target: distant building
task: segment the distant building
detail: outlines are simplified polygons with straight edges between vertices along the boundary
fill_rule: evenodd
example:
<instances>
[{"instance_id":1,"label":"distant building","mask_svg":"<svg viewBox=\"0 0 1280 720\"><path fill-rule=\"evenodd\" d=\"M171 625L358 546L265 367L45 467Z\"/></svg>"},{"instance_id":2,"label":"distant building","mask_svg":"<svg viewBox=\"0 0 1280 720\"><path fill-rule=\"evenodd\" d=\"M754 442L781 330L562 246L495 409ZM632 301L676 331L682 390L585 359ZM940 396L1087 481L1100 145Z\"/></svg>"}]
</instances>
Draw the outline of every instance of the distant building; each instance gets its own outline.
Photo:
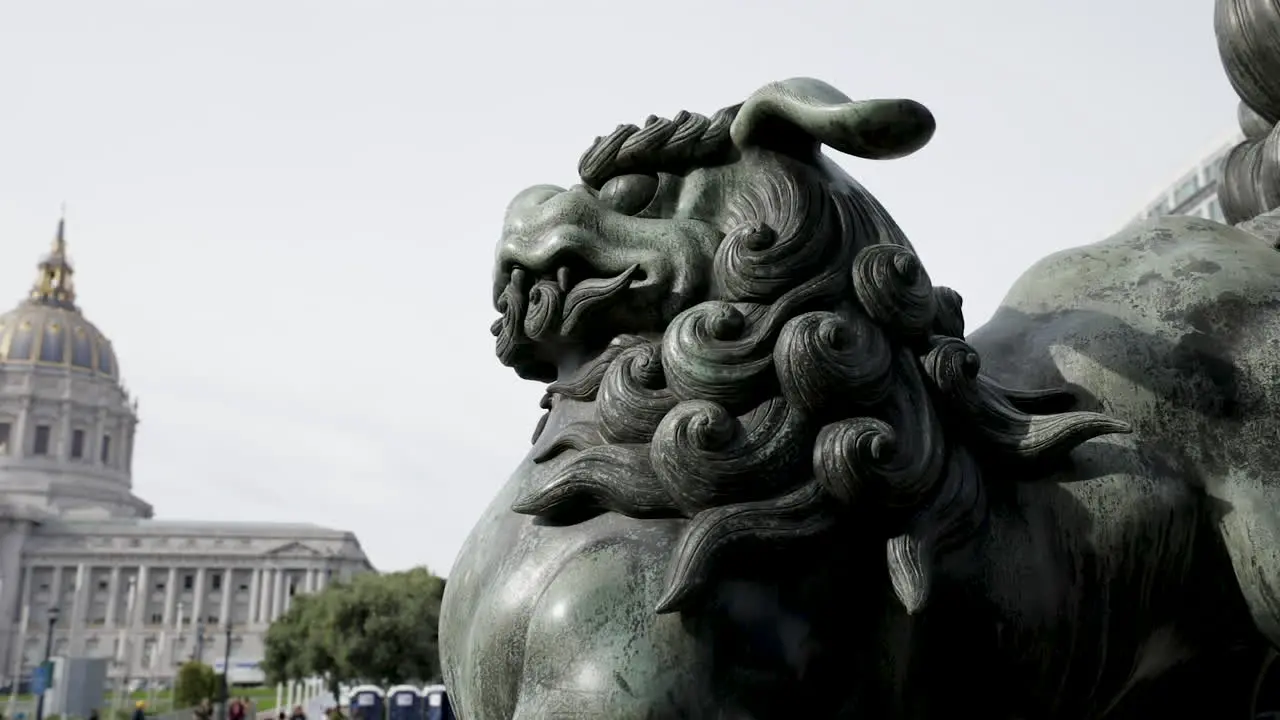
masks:
<instances>
[{"instance_id":1,"label":"distant building","mask_svg":"<svg viewBox=\"0 0 1280 720\"><path fill-rule=\"evenodd\" d=\"M52 653L110 658L112 678L169 680L181 663L195 656L220 669L227 649L225 628L229 622L232 682L259 681L264 634L269 624L289 607L293 595L320 590L329 582L373 569L354 534L306 524L188 522L152 520L152 506L133 493L131 475L138 406L125 389L112 343L78 308L62 222L50 252L42 260L28 298L0 318L0 678L26 678L43 657L51 608L57 610Z\"/></svg>"},{"instance_id":2,"label":"distant building","mask_svg":"<svg viewBox=\"0 0 1280 720\"><path fill-rule=\"evenodd\" d=\"M1199 160L1193 167L1186 171L1158 195L1132 222L1136 222L1153 217L1173 215L1190 215L1225 222L1224 215L1217 196L1218 184L1222 174L1222 168L1228 154L1244 137L1237 132L1227 141L1214 146L1213 150Z\"/></svg>"}]
</instances>

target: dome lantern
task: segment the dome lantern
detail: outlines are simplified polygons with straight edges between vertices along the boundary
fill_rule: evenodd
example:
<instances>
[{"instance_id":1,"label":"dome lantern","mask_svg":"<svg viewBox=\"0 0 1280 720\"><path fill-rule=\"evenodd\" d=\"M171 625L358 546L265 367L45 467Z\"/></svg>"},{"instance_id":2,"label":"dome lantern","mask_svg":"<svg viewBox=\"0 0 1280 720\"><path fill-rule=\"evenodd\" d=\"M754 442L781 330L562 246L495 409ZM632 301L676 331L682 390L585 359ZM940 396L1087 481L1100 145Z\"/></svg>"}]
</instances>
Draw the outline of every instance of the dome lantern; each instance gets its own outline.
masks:
<instances>
[{"instance_id":1,"label":"dome lantern","mask_svg":"<svg viewBox=\"0 0 1280 720\"><path fill-rule=\"evenodd\" d=\"M111 342L84 317L77 305L73 279L74 269L68 257L65 216L59 220L51 248L38 263L36 278L26 299L14 309L0 315L0 366L26 365L50 367L62 367L118 381L120 376Z\"/></svg>"},{"instance_id":2,"label":"dome lantern","mask_svg":"<svg viewBox=\"0 0 1280 720\"><path fill-rule=\"evenodd\" d=\"M73 279L74 270L68 258L65 234L65 215L59 221L50 252L39 263L37 277L30 294L31 302L65 308L69 310L75 310L75 295Z\"/></svg>"}]
</instances>

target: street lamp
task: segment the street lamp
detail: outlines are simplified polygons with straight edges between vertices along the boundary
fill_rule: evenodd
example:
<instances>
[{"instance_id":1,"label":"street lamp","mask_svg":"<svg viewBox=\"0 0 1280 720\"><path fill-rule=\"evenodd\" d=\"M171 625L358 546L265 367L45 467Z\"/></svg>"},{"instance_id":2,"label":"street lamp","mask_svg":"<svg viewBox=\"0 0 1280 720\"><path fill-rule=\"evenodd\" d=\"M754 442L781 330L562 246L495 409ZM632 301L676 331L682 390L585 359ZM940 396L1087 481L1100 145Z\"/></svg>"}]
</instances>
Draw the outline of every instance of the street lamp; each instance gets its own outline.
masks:
<instances>
[{"instance_id":1,"label":"street lamp","mask_svg":"<svg viewBox=\"0 0 1280 720\"><path fill-rule=\"evenodd\" d=\"M52 674L50 663L55 626L60 612L58 606L52 606L48 611L48 628L41 671L44 675L44 686L37 698L37 703L35 713L35 720L43 720L45 694L51 684Z\"/></svg>"},{"instance_id":2,"label":"street lamp","mask_svg":"<svg viewBox=\"0 0 1280 720\"><path fill-rule=\"evenodd\" d=\"M232 624L229 619L225 625L225 641L223 671L223 678L221 696L221 701L222 705L221 716L224 720L228 720L229 716L229 681L230 659L232 639Z\"/></svg>"}]
</instances>

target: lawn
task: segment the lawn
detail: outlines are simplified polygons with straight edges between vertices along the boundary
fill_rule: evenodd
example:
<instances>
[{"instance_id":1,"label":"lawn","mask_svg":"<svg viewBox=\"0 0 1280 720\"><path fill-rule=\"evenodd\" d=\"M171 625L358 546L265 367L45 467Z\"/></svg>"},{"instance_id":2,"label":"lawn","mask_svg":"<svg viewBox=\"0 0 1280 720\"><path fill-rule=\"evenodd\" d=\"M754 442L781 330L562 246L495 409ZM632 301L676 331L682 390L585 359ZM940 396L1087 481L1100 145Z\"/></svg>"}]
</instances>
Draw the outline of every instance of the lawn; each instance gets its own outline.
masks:
<instances>
[{"instance_id":1,"label":"lawn","mask_svg":"<svg viewBox=\"0 0 1280 720\"><path fill-rule=\"evenodd\" d=\"M162 714L179 708L173 708L173 690L160 690L154 691L140 690L130 694L127 702L120 706L131 710L137 701L146 701L148 714ZM272 687L238 687L232 686L232 695L238 697L248 697L258 711L273 710L276 706L276 689ZM104 697L104 708L114 707L117 699L115 692L107 692ZM35 695L17 695L17 704L24 705L35 702ZM3 713L8 701L8 696L0 696L0 713Z\"/></svg>"}]
</instances>

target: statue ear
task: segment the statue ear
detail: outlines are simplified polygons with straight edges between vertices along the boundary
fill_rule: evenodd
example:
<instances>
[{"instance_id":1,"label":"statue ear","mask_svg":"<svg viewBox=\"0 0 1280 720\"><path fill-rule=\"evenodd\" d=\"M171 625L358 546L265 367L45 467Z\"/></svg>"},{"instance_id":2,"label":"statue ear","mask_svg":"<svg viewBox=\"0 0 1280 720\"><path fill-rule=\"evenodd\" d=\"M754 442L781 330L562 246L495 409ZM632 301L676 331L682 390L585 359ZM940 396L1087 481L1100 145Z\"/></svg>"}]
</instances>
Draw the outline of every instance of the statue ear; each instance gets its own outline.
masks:
<instances>
[{"instance_id":1,"label":"statue ear","mask_svg":"<svg viewBox=\"0 0 1280 720\"><path fill-rule=\"evenodd\" d=\"M932 113L920 103L904 99L882 99L853 101L830 85L812 78L793 78L768 85L751 95L742 105L730 129L732 140L739 148L762 147L784 151L816 153L822 144L846 154L867 159L892 159L906 156L923 147L932 137L936 124Z\"/></svg>"}]
</instances>

